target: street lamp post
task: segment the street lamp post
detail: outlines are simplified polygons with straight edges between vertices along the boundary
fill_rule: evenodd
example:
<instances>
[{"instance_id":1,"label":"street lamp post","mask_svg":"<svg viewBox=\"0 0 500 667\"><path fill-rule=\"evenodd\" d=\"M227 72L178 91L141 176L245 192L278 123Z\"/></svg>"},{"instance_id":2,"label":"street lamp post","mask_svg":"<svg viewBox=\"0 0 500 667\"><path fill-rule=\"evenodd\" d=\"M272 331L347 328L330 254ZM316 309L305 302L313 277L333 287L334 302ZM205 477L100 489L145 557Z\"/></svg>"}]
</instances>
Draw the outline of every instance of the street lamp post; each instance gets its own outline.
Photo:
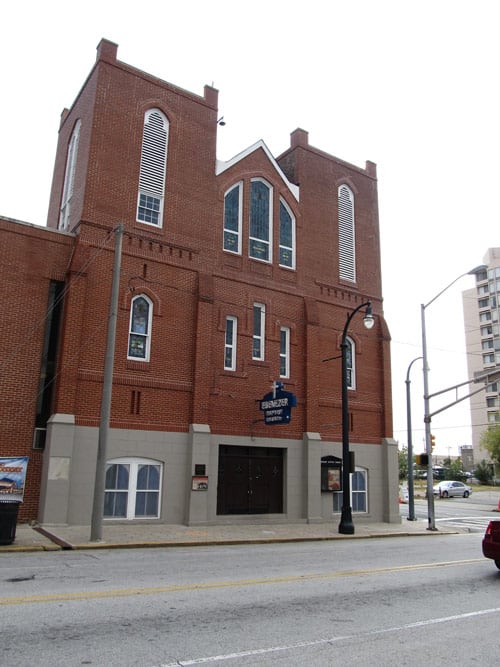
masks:
<instances>
[{"instance_id":1,"label":"street lamp post","mask_svg":"<svg viewBox=\"0 0 500 667\"><path fill-rule=\"evenodd\" d=\"M371 302L367 301L359 306L349 314L343 330L341 345L342 359L342 505L341 518L338 530L340 534L354 534L354 526L352 518L352 508L350 502L350 471L349 432L348 389L348 373L347 356L348 346L347 337L349 325L352 319L356 313L366 306L364 320L364 324L367 329L371 329L374 324L374 318L372 312Z\"/></svg>"},{"instance_id":2,"label":"street lamp post","mask_svg":"<svg viewBox=\"0 0 500 667\"><path fill-rule=\"evenodd\" d=\"M407 444L408 450L407 454L408 460L408 494L409 512L408 521L416 521L415 511L414 498L413 458L412 434L411 417L410 383L410 372L412 365L421 358L421 356L412 360L407 370L407 374L405 382L406 384L407 421Z\"/></svg>"},{"instance_id":3,"label":"street lamp post","mask_svg":"<svg viewBox=\"0 0 500 667\"><path fill-rule=\"evenodd\" d=\"M424 409L425 449L428 458L427 471L427 486L428 520L428 530L436 531L433 489L432 449L431 436L431 424L430 401L428 374L429 369L428 364L426 334L425 319L425 310L429 306L439 297L460 279L467 275L474 275L486 268L485 265L481 265L461 274L450 283L426 304L421 304L422 355L423 361Z\"/></svg>"}]
</instances>

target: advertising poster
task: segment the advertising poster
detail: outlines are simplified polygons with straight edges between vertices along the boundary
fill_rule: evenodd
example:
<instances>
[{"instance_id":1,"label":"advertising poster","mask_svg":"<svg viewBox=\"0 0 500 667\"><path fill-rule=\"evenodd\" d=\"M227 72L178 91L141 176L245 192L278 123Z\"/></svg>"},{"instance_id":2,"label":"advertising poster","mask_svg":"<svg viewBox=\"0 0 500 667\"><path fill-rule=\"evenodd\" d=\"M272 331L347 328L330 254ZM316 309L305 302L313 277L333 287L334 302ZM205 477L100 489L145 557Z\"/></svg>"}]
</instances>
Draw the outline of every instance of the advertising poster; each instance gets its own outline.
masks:
<instances>
[{"instance_id":1,"label":"advertising poster","mask_svg":"<svg viewBox=\"0 0 500 667\"><path fill-rule=\"evenodd\" d=\"M27 467L28 463L28 457L0 457L0 501L22 501L24 493Z\"/></svg>"}]
</instances>

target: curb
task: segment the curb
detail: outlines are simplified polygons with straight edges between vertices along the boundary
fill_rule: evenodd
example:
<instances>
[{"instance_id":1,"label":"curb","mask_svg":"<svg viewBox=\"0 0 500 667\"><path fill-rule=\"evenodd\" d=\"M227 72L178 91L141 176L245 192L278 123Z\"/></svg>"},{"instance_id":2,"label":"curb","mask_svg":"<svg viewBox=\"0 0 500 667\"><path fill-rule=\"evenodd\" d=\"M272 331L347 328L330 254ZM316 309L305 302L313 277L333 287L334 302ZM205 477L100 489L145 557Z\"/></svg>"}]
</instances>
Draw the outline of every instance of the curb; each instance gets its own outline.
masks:
<instances>
[{"instance_id":1,"label":"curb","mask_svg":"<svg viewBox=\"0 0 500 667\"><path fill-rule=\"evenodd\" d=\"M36 528L36 530L55 543L54 548L44 547L40 550L79 550L160 548L175 548L240 545L262 544L297 543L309 542L345 540L347 539L356 540L380 538L408 537L413 536L422 537L432 535L459 534L459 531L427 531L379 533L372 533L357 535L344 535L297 537L242 538L228 539L214 539L199 541L148 541L126 542L110 542L102 541L98 542L70 543L42 528ZM16 550L24 550L22 546Z\"/></svg>"}]
</instances>

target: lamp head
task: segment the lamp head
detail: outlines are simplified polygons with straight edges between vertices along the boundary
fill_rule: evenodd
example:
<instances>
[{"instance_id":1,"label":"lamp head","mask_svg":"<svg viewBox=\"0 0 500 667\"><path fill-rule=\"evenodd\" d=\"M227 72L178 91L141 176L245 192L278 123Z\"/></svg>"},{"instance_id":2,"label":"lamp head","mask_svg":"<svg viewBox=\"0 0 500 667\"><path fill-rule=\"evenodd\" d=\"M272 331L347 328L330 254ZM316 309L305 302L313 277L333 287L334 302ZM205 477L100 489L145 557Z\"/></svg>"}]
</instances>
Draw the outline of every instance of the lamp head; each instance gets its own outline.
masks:
<instances>
[{"instance_id":1,"label":"lamp head","mask_svg":"<svg viewBox=\"0 0 500 667\"><path fill-rule=\"evenodd\" d=\"M374 325L374 315L373 317L371 302L368 302L365 313L364 320L364 324L365 328L370 329L372 329Z\"/></svg>"},{"instance_id":2,"label":"lamp head","mask_svg":"<svg viewBox=\"0 0 500 667\"><path fill-rule=\"evenodd\" d=\"M488 266L484 264L477 266L472 269L469 271L468 271L467 275L477 275L477 274L487 270Z\"/></svg>"}]
</instances>

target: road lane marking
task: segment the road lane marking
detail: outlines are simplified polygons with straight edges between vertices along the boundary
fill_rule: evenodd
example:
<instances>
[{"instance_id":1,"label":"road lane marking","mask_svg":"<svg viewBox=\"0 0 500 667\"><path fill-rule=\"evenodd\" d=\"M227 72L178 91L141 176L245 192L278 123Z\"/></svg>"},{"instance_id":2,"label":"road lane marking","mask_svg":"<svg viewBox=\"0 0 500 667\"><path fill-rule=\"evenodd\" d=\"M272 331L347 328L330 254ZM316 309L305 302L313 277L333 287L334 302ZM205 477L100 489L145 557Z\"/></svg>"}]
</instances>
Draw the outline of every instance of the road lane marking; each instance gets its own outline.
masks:
<instances>
[{"instance_id":1,"label":"road lane marking","mask_svg":"<svg viewBox=\"0 0 500 667\"><path fill-rule=\"evenodd\" d=\"M456 566L484 562L484 558L476 558L462 560L394 566L379 568L339 571L327 573L316 573L300 575L289 575L278 577L197 583L123 589L115 589L96 591L80 591L65 593L4 597L0 597L0 606L8 606L26 604L55 602L129 597L143 595L150 595L217 589L298 582L302 581L323 580L348 577L384 574L404 571Z\"/></svg>"},{"instance_id":2,"label":"road lane marking","mask_svg":"<svg viewBox=\"0 0 500 667\"><path fill-rule=\"evenodd\" d=\"M202 657L194 659L178 660L174 663L162 664L158 667L189 667L193 665L206 664L255 656L307 648L336 643L341 641L360 640L385 634L444 623L492 614L500 613L500 607L489 609L481 610L444 617L424 620L393 627L346 635L342 635L315 640L300 642L288 645L250 650L213 656Z\"/></svg>"}]
</instances>

